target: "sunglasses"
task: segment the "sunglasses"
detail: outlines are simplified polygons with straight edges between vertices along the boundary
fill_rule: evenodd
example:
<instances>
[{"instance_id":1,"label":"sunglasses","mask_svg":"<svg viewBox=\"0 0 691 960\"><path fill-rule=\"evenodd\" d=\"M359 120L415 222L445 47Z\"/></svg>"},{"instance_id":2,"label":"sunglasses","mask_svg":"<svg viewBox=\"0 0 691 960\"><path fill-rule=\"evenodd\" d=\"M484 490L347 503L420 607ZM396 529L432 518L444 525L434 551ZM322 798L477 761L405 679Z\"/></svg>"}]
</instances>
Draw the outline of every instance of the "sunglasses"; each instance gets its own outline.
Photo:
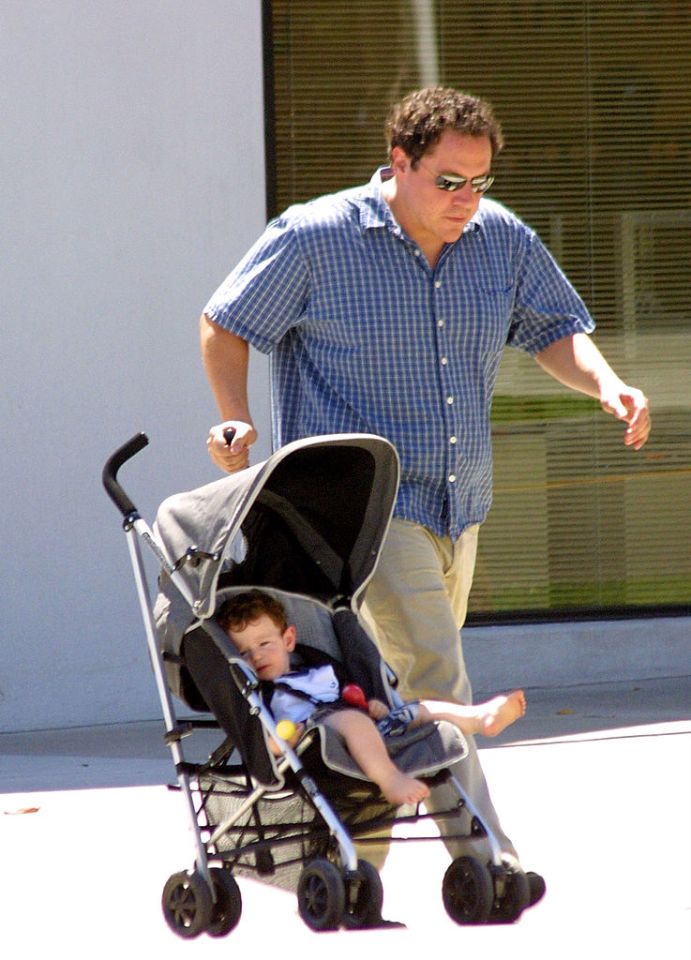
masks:
<instances>
[{"instance_id":1,"label":"sunglasses","mask_svg":"<svg viewBox=\"0 0 691 960\"><path fill-rule=\"evenodd\" d=\"M472 178L468 178L455 174L449 173L445 174L435 175L435 187L446 192L454 192L464 187L469 182L474 193L483 193L490 189L496 177L491 173ZM420 166L425 166L421 162Z\"/></svg>"},{"instance_id":2,"label":"sunglasses","mask_svg":"<svg viewBox=\"0 0 691 960\"><path fill-rule=\"evenodd\" d=\"M436 175L435 184L438 189L448 192L454 192L464 187L469 182L474 193L483 193L490 189L496 177L491 174L487 174L472 178L468 178L453 174Z\"/></svg>"}]
</instances>

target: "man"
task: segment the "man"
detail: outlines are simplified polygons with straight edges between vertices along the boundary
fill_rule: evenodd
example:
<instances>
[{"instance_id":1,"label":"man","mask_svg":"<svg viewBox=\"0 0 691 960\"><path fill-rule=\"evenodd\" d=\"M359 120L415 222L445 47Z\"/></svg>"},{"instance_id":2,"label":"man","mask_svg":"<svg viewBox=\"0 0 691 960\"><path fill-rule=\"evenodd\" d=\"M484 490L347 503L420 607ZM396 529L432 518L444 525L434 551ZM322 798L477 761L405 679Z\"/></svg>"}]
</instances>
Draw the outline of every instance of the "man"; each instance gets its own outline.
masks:
<instances>
[{"instance_id":1,"label":"man","mask_svg":"<svg viewBox=\"0 0 691 960\"><path fill-rule=\"evenodd\" d=\"M392 109L387 126L390 167L377 170L369 184L291 208L271 225L208 303L201 320L202 354L223 422L211 429L207 444L212 459L225 471L243 469L256 436L247 400L248 344L271 354L274 446L305 436L352 431L380 434L394 443L402 460L401 485L391 529L362 608L386 657L398 675L402 696L471 703L471 691L464 664L460 636L473 576L478 532L491 503L490 403L504 346L527 350L547 373L565 385L599 400L604 409L625 423L624 442L638 451L651 431L647 398L616 375L589 337L594 325L586 307L534 232L505 208L484 195L493 183L492 164L503 145L500 127L486 101L438 86L412 93ZM496 816L471 737L471 754L457 771L469 796L499 837L508 856L516 855ZM230 447L223 438L223 429L231 424L237 432Z\"/></svg>"}]
</instances>

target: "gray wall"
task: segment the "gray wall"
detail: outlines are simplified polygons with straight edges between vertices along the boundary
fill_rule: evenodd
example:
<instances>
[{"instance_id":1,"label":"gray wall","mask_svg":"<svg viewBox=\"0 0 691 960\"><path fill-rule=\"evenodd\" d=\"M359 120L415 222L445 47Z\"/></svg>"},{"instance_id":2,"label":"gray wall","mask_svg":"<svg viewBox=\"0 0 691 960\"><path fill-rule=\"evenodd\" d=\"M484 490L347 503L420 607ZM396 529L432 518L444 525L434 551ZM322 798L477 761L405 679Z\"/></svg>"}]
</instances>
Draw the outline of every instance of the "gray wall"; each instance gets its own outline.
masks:
<instances>
[{"instance_id":1,"label":"gray wall","mask_svg":"<svg viewBox=\"0 0 691 960\"><path fill-rule=\"evenodd\" d=\"M140 429L150 435L150 445L121 475L145 517L151 520L159 502L170 493L216 479L219 474L207 459L204 438L217 413L199 361L197 321L205 300L260 231L265 220L260 0L1 0L0 87L3 105L2 174L0 189L2 328L0 399L2 520L0 731L142 719L160 715L120 519L101 488L100 473L108 453ZM255 460L268 454L266 368L262 358L253 357L254 410L264 437Z\"/></svg>"},{"instance_id":2,"label":"gray wall","mask_svg":"<svg viewBox=\"0 0 691 960\"><path fill-rule=\"evenodd\" d=\"M136 431L147 431L151 444L121 476L147 520L165 496L218 477L205 454L205 436L217 413L199 361L196 320L208 296L261 230L265 220L260 0L0 0L0 95L3 109L0 192L2 346L0 350L0 479L4 496L0 527L3 561L0 582L0 732L159 718L160 714L120 518L102 490L99 473L108 454ZM534 628L479 628L465 632L468 662L477 689L490 691L511 684L595 682L625 676L665 676L688 671L688 618L635 625L565 625ZM265 360L254 355L250 374L254 413L262 435L254 460L268 456L268 392Z\"/></svg>"}]
</instances>

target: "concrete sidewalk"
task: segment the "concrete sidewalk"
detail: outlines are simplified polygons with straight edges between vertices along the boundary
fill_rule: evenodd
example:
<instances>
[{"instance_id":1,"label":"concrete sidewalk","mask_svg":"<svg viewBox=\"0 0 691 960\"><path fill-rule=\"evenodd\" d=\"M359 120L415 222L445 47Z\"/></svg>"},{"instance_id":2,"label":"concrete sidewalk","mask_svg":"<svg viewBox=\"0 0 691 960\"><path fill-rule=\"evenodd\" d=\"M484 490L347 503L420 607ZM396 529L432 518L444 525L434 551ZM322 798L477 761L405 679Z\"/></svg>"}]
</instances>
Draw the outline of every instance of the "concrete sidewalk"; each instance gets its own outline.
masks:
<instances>
[{"instance_id":1,"label":"concrete sidewalk","mask_svg":"<svg viewBox=\"0 0 691 960\"><path fill-rule=\"evenodd\" d=\"M2 941L6 956L43 957L62 949L78 960L94 956L226 957L238 951L279 950L289 956L403 956L452 951L477 960L505 955L535 960L576 957L689 960L691 944L691 679L678 679L528 691L529 715L495 741L483 741L483 764L506 829L518 847L525 868L543 872L549 886L545 900L510 927L459 927L446 916L441 899L441 880L449 860L441 843L395 843L382 873L385 917L406 922L405 929L314 934L297 917L294 896L242 879L243 917L229 938L181 941L164 926L159 903L162 887L169 874L192 865L191 837L180 795L164 786L173 779L173 765L161 739L161 723L0 735L0 794Z\"/></svg>"}]
</instances>

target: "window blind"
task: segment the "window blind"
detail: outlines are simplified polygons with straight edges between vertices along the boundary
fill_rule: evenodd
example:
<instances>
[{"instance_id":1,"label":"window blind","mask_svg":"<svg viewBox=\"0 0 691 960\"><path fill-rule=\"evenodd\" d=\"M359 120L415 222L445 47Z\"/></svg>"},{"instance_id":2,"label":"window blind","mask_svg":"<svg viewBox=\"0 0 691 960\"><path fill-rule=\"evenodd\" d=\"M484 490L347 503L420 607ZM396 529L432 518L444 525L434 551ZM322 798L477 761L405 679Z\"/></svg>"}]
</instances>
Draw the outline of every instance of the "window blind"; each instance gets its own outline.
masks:
<instances>
[{"instance_id":1,"label":"window blind","mask_svg":"<svg viewBox=\"0 0 691 960\"><path fill-rule=\"evenodd\" d=\"M587 303L597 322L596 342L622 378L643 389L651 399L654 434L638 454L623 446L623 427L600 410L598 403L560 387L528 357L508 349L503 362L493 409L495 492L493 509L482 530L470 617L583 615L689 609L691 598L691 429L691 317L688 280L691 263L691 14L687 3L604 0L549 2L433 0L354 0L342 5L323 0L274 0L264 6L271 39L266 51L270 66L272 215L294 202L363 182L385 158L383 124L389 104L417 86L439 82L491 99L504 128L506 147L497 165L493 195L537 229Z\"/></svg>"}]
</instances>

